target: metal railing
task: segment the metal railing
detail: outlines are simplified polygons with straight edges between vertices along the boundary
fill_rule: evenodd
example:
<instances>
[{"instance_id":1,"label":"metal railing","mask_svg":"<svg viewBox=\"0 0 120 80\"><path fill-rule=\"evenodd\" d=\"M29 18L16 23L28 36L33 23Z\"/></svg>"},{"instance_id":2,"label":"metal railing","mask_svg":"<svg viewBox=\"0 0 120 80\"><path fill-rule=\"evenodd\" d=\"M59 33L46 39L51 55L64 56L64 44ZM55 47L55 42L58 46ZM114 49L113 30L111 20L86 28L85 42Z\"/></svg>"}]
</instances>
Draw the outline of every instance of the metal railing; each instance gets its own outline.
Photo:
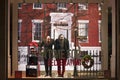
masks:
<instances>
[{"instance_id":1,"label":"metal railing","mask_svg":"<svg viewBox=\"0 0 120 80\"><path fill-rule=\"evenodd\" d=\"M77 50L76 56L74 52L72 52L70 53L70 57L75 58L80 60L80 64L78 65L77 66L77 72L78 76L76 77L85 78L99 78L104 77L104 71L102 71L102 67L101 58L102 57L101 54L101 50L95 50L91 49L93 50L87 49L89 50L83 50L81 51ZM87 61L86 62L85 60L83 65L83 60L86 55L89 55L94 62L93 62L91 67L89 67L91 63L89 62L88 64ZM84 67L84 65L87 65L89 68Z\"/></svg>"}]
</instances>

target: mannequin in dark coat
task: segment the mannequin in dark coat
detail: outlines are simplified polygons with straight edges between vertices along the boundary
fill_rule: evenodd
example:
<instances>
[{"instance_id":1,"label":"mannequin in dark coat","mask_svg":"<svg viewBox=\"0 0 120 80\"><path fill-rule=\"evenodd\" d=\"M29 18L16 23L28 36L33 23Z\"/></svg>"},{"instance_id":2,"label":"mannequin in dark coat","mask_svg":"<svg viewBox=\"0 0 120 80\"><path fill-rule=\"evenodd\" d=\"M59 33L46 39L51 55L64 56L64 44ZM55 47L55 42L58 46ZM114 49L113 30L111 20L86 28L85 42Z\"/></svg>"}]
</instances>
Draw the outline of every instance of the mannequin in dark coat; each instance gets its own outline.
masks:
<instances>
[{"instance_id":1,"label":"mannequin in dark coat","mask_svg":"<svg viewBox=\"0 0 120 80\"><path fill-rule=\"evenodd\" d=\"M44 76L52 76L52 63L51 65L52 61L53 54L52 47L54 44L54 40L49 37L51 36L47 36L45 40L44 39L40 45L40 47L44 47L44 54L43 55L44 59L45 69L46 75Z\"/></svg>"},{"instance_id":2,"label":"mannequin in dark coat","mask_svg":"<svg viewBox=\"0 0 120 80\"><path fill-rule=\"evenodd\" d=\"M56 50L55 55L57 61L58 71L58 77L63 77L64 75L66 62L68 55L69 46L69 42L68 39L65 38L63 34L60 34L58 38L58 39L55 40L55 52ZM62 70L61 68L62 65Z\"/></svg>"}]
</instances>

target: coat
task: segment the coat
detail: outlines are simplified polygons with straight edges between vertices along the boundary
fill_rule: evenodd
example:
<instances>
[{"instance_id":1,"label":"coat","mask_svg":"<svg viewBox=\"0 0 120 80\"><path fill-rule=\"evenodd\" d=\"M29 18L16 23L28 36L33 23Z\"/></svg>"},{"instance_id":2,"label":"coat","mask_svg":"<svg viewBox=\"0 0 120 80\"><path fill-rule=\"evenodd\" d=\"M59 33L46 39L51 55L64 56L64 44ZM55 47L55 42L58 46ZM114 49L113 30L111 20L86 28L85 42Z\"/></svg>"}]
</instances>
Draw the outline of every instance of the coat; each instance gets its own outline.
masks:
<instances>
[{"instance_id":1,"label":"coat","mask_svg":"<svg viewBox=\"0 0 120 80\"><path fill-rule=\"evenodd\" d=\"M44 58L49 59L51 59L53 56L53 52L52 47L54 44L54 40L52 38L48 44L44 39L41 44L39 44L40 49L41 47L45 47L44 48L43 54L42 54Z\"/></svg>"},{"instance_id":2,"label":"coat","mask_svg":"<svg viewBox=\"0 0 120 80\"><path fill-rule=\"evenodd\" d=\"M54 45L55 45L54 50L55 48L55 53L54 51L56 59L60 59L64 58L67 59L68 55L69 47L69 43L68 39L64 38L64 43L63 41L64 44L62 49L60 45L61 45L61 44L59 39L56 39Z\"/></svg>"}]
</instances>

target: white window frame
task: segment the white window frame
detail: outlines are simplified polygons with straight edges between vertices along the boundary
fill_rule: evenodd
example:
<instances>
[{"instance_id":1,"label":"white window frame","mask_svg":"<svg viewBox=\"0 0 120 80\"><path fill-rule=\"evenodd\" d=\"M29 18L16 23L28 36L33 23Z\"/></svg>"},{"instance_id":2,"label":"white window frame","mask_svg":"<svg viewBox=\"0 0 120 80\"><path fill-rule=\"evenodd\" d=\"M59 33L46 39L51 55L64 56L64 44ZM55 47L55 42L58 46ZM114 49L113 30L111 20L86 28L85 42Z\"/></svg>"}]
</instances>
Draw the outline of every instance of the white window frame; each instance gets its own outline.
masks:
<instances>
[{"instance_id":1,"label":"white window frame","mask_svg":"<svg viewBox=\"0 0 120 80\"><path fill-rule=\"evenodd\" d=\"M37 3L33 3L33 10L34 9L42 9L42 5L43 7L42 3L38 3L36 4L41 4L41 7L35 7L34 5Z\"/></svg>"},{"instance_id":2,"label":"white window frame","mask_svg":"<svg viewBox=\"0 0 120 80\"><path fill-rule=\"evenodd\" d=\"M78 3L78 9L81 10L88 10L88 4L87 3L83 4L85 3ZM81 7L81 8L80 9L80 7Z\"/></svg>"},{"instance_id":3,"label":"white window frame","mask_svg":"<svg viewBox=\"0 0 120 80\"><path fill-rule=\"evenodd\" d=\"M98 20L98 25L99 33L98 37L99 35L99 43L101 43L101 37L102 39L101 35L102 37L101 30L101 20Z\"/></svg>"},{"instance_id":4,"label":"white window frame","mask_svg":"<svg viewBox=\"0 0 120 80\"><path fill-rule=\"evenodd\" d=\"M42 24L43 20L35 19L33 20L32 21L32 42L40 42L40 40L34 40L34 31L35 33L34 29L35 31L35 27L34 23L40 23L41 25L41 38L42 36Z\"/></svg>"},{"instance_id":5,"label":"white window frame","mask_svg":"<svg viewBox=\"0 0 120 80\"><path fill-rule=\"evenodd\" d=\"M20 40L21 38L22 19L20 19L18 20L18 37L19 37L18 42L22 41ZM20 26L19 26L19 23L20 23ZM19 28L20 27L20 28Z\"/></svg>"},{"instance_id":6,"label":"white window frame","mask_svg":"<svg viewBox=\"0 0 120 80\"><path fill-rule=\"evenodd\" d=\"M78 20L78 37L82 36L79 34L80 23L81 24L85 24L86 25L87 24L88 25L89 24L89 20ZM82 42L80 43L87 42L88 42L88 32L87 33L87 38L86 36L87 39L79 42ZM87 30L88 30L88 26L87 25ZM83 37L84 37L84 36L83 35Z\"/></svg>"},{"instance_id":7,"label":"white window frame","mask_svg":"<svg viewBox=\"0 0 120 80\"><path fill-rule=\"evenodd\" d=\"M57 9L59 10L60 9L67 10L67 4L64 2L61 2L57 3ZM66 6L64 7L63 7L64 4ZM61 5L62 5L62 6L61 6Z\"/></svg>"}]
</instances>

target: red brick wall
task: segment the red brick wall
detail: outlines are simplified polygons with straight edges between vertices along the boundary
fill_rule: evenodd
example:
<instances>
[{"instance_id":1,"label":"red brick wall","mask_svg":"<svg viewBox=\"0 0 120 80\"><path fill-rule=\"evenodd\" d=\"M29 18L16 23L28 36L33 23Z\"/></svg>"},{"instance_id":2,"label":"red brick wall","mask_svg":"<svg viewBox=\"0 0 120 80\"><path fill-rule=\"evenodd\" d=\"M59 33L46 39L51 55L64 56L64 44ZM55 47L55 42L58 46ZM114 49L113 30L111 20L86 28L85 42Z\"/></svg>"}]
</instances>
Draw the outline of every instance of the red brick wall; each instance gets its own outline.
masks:
<instances>
[{"instance_id":1,"label":"red brick wall","mask_svg":"<svg viewBox=\"0 0 120 80\"><path fill-rule=\"evenodd\" d=\"M25 46L29 44L28 43L32 41L32 24L31 20L34 19L39 19L43 20L46 19L46 24L42 24L43 29L42 27L43 30L44 28L44 32L41 34L43 34L43 38L51 33L50 32L49 30L46 30L51 27L50 22L50 15L49 17L50 12L58 11L54 9L56 9L56 5L55 4L51 4L43 5L43 9L32 9L33 5L32 4L28 4L26 5L22 5L22 9L18 9L18 18L21 19L22 19L22 27L21 42L17 45L21 46ZM99 14L98 8L97 4L89 4L88 9L89 10L82 12L86 15L80 15L76 18L79 20L89 20L88 29L88 42L86 43L80 43L82 47L83 46L100 46L98 32L99 34L98 25L98 20L102 18L101 17ZM67 10L67 11L64 10L63 12L70 12L74 14L78 12L80 13L80 11L76 9L78 8L77 5L78 4L74 4L77 6L75 8L74 5L70 4L67 4L67 7L69 7ZM74 41L74 27L77 25L73 24L72 26L72 30L73 28L71 35L72 33L72 41ZM73 15L73 22L75 22L75 18L76 19ZM45 9L46 6L46 12L44 11ZM46 16L46 18L43 17Z\"/></svg>"}]
</instances>

